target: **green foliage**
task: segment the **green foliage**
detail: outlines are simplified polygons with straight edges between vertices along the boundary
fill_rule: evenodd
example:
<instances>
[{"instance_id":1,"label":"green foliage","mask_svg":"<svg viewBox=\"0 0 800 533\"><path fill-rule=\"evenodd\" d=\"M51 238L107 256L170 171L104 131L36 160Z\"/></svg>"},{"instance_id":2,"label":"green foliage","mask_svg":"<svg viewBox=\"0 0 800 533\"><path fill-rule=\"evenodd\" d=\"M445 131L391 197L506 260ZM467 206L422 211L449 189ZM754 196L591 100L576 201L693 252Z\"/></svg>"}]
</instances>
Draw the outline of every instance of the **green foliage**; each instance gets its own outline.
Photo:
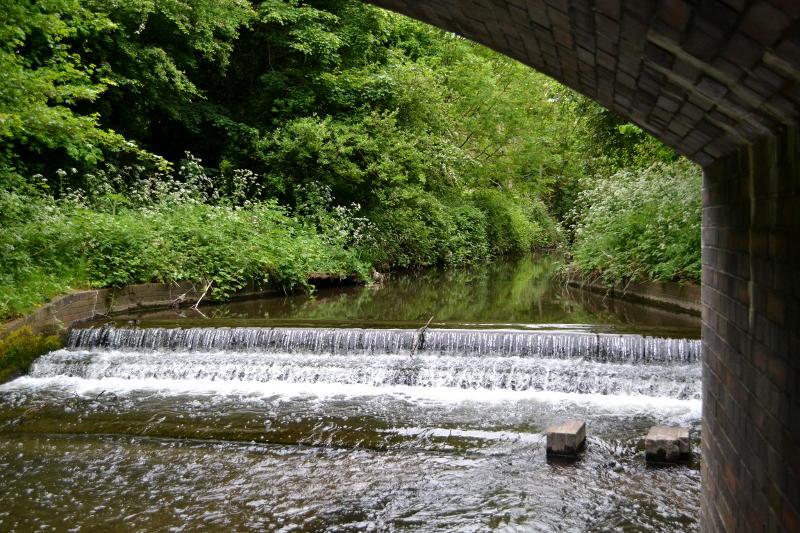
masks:
<instances>
[{"instance_id":1,"label":"green foliage","mask_svg":"<svg viewBox=\"0 0 800 533\"><path fill-rule=\"evenodd\" d=\"M22 326L0 337L0 383L6 382L16 374L26 372L33 360L39 356L61 347L61 342L57 336L46 336L42 334L33 334L31 328L27 326Z\"/></svg>"},{"instance_id":2,"label":"green foliage","mask_svg":"<svg viewBox=\"0 0 800 533\"><path fill-rule=\"evenodd\" d=\"M489 259L497 255L526 253L534 249L553 246L561 239L556 225L540 200L514 197L494 189L484 189L465 197L455 197L441 200L434 195L422 194L410 200L401 207L370 214L381 237L380 247L375 256L377 263L386 266L425 266L439 263L460 264Z\"/></svg>"},{"instance_id":3,"label":"green foliage","mask_svg":"<svg viewBox=\"0 0 800 533\"><path fill-rule=\"evenodd\" d=\"M307 286L307 276L318 271L344 275L365 268L347 254L286 215L285 211L274 205L264 204L238 209L200 204L184 204L165 208L125 211L115 216L90 211L77 229L85 244L83 254L88 260L93 282L103 286L116 286L141 281L212 280L215 297L224 297L251 281L261 285L274 284L290 289Z\"/></svg>"},{"instance_id":4,"label":"green foliage","mask_svg":"<svg viewBox=\"0 0 800 533\"><path fill-rule=\"evenodd\" d=\"M63 151L70 159L92 164L101 159L103 147L126 148L125 140L113 132L101 128L97 114L76 112L75 106L78 102L96 100L107 86L107 82L95 79L92 65L87 64L67 45L67 40L87 31L102 32L112 27L112 22L104 16L84 7L78 0L33 1L29 0L1 0L0 5L0 70L2 77L0 84L0 139L4 147L0 150L0 186L21 182L19 165L26 165L20 156L24 153L35 155L55 150Z\"/></svg>"},{"instance_id":5,"label":"green foliage","mask_svg":"<svg viewBox=\"0 0 800 533\"><path fill-rule=\"evenodd\" d=\"M591 187L580 194L574 215L577 221L575 229L574 262L583 272L598 272L607 282L616 282L632 279L670 280L700 282L700 230L701 208L700 196L701 174L699 167L683 159L671 164L657 163L646 169L620 171L606 179L595 181Z\"/></svg>"},{"instance_id":6,"label":"green foliage","mask_svg":"<svg viewBox=\"0 0 800 533\"><path fill-rule=\"evenodd\" d=\"M108 81L109 86L97 108L104 124L170 158L176 158L190 147L171 146L170 136L176 134L176 126L199 135L202 122L209 116L209 109L202 104L207 100L206 78L225 75L236 41L242 32L255 20L256 14L249 2L236 0L129 0L122 2L111 2L107 0L90 0L87 4L104 13L114 24L110 31L84 33L74 42L88 62L96 64L98 74Z\"/></svg>"},{"instance_id":7,"label":"green foliage","mask_svg":"<svg viewBox=\"0 0 800 533\"><path fill-rule=\"evenodd\" d=\"M473 203L486 215L489 247L491 254L518 253L528 251L534 247L546 247L555 245L560 238L555 225L540 200L521 197L513 197L494 189L484 189L472 194Z\"/></svg>"},{"instance_id":8,"label":"green foliage","mask_svg":"<svg viewBox=\"0 0 800 533\"><path fill-rule=\"evenodd\" d=\"M637 128L524 65L456 36L355 0L134 0L123 2L107 0L0 1L0 220L8 230L0 236L0 317L31 308L45 296L78 287L156 280L209 280L220 297L250 281L303 287L307 274L316 270L342 272L466 263L553 245L563 239L557 221L574 221L576 202L589 206L591 193L618 170L646 168L654 161L672 163L675 154ZM647 275L662 275L655 265ZM585 241L591 228L581 225Z\"/></svg>"},{"instance_id":9,"label":"green foliage","mask_svg":"<svg viewBox=\"0 0 800 533\"><path fill-rule=\"evenodd\" d=\"M488 259L490 255L485 215L479 210L462 200L441 201L432 195L424 194L416 197L393 209L377 211L370 215L380 236L379 246L374 251L374 259L381 268L395 266L404 268L433 265L438 263L461 264Z\"/></svg>"},{"instance_id":10,"label":"green foliage","mask_svg":"<svg viewBox=\"0 0 800 533\"><path fill-rule=\"evenodd\" d=\"M90 204L84 196L74 196L58 201L45 196L34 198L7 191L0 193L5 231L0 235L0 317L6 318L28 310L56 293L87 286L118 286L130 283L156 281L166 282L188 280L198 282L212 281L213 294L221 299L250 281L287 288L307 288L309 274L320 272L345 275L355 272L365 275L369 266L359 258L351 227L342 227L330 219L314 227L293 217L273 202L250 203L244 206L232 206L224 200L215 205L208 203L199 185L191 186L184 182L177 189L168 183L157 188L162 192L152 193L148 202L132 199L116 191L100 197L98 203ZM126 199L110 206L106 201L109 196Z\"/></svg>"},{"instance_id":11,"label":"green foliage","mask_svg":"<svg viewBox=\"0 0 800 533\"><path fill-rule=\"evenodd\" d=\"M446 170L452 156L440 139L423 133L402 131L393 115L373 113L346 121L337 121L331 118L307 117L293 121L274 131L273 135L259 144L259 150L270 170L265 179L268 188L291 203L297 201L291 194L302 183L316 182L331 189L335 199L341 202L356 203L367 209L380 205L390 207L424 189L441 189L447 179Z\"/></svg>"}]
</instances>

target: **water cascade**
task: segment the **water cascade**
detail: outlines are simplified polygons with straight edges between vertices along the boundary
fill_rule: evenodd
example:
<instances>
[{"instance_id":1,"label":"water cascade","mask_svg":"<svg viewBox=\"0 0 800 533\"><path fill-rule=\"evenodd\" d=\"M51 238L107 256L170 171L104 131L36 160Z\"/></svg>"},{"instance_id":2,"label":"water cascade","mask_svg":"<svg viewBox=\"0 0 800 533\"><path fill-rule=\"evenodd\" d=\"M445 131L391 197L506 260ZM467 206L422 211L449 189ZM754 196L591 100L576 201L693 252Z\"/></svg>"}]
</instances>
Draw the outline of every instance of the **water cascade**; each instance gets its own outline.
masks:
<instances>
[{"instance_id":1,"label":"water cascade","mask_svg":"<svg viewBox=\"0 0 800 533\"><path fill-rule=\"evenodd\" d=\"M459 273L457 269L389 279L383 288L321 289L314 301L300 295L215 306L203 317L156 309L70 330L65 347L37 358L26 375L0 386L0 478L5 506L0 511L0 531L160 531L164 530L275 531L641 531L649 533L683 533L697 529L700 506L700 459L666 469L647 467L641 443L651 426L688 427L694 451L701 449L701 347L696 338L700 327L693 318L616 302L613 313L587 293L566 307L562 283L530 275L540 265L528 258L517 269L495 263ZM587 442L580 460L566 464L547 463L545 429L571 419L585 420ZM439 329L416 330L433 314Z\"/></svg>"},{"instance_id":2,"label":"water cascade","mask_svg":"<svg viewBox=\"0 0 800 533\"><path fill-rule=\"evenodd\" d=\"M699 341L623 335L506 331L428 330L421 349L411 354L417 334L415 330L288 328L227 328L149 329L104 327L72 330L66 348L41 357L30 370L32 378L74 377L86 379L171 380L217 382L260 382L357 384L378 387L401 386L628 395L700 400Z\"/></svg>"},{"instance_id":3,"label":"water cascade","mask_svg":"<svg viewBox=\"0 0 800 533\"><path fill-rule=\"evenodd\" d=\"M392 354L410 353L418 334L416 330L380 329L286 328L194 328L186 329L101 327L72 330L67 345L70 349L91 349L95 348L135 350L192 351L196 350L274 353L363 354L387 353ZM426 331L421 352L439 355L453 354L478 356L493 355L586 360L617 363L694 363L700 359L700 342L695 340L604 334L470 330L431 330Z\"/></svg>"}]
</instances>

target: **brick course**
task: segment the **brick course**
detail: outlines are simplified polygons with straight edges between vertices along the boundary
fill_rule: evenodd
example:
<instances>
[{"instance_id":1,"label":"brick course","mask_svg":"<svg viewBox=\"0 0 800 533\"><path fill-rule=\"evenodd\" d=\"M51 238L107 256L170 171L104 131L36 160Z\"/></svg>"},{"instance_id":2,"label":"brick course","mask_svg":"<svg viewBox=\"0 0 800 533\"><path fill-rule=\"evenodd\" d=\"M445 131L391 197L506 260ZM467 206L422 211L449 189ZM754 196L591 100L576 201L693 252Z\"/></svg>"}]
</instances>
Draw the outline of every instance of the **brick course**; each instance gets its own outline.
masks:
<instances>
[{"instance_id":1,"label":"brick course","mask_svg":"<svg viewBox=\"0 0 800 533\"><path fill-rule=\"evenodd\" d=\"M428 2L405 0L370 0L372 3L420 19L498 50L551 76L631 120L704 167L780 127L796 124L800 115L800 9L797 2L774 0L691 0L435 0Z\"/></svg>"}]
</instances>

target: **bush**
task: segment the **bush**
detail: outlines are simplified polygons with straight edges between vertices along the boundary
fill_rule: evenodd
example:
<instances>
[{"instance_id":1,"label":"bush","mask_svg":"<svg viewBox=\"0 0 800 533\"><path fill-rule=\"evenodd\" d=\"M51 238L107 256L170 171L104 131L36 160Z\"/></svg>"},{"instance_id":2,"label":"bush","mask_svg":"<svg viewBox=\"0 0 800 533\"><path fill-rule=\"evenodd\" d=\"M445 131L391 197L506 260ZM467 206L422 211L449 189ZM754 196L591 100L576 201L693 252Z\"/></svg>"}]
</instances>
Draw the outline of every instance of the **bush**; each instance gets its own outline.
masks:
<instances>
[{"instance_id":1,"label":"bush","mask_svg":"<svg viewBox=\"0 0 800 533\"><path fill-rule=\"evenodd\" d=\"M485 259L490 257L490 248L487 227L487 219L485 213L470 203L455 203L450 210L450 214L453 224L453 231L449 232L448 249L445 259L448 264L465 264Z\"/></svg>"},{"instance_id":2,"label":"bush","mask_svg":"<svg viewBox=\"0 0 800 533\"><path fill-rule=\"evenodd\" d=\"M482 189L472 195L473 204L485 214L487 222L487 238L490 245L490 253L494 255L508 253L523 253L535 248L553 247L560 239L556 224L540 200L522 197L515 197L495 189Z\"/></svg>"},{"instance_id":3,"label":"bush","mask_svg":"<svg viewBox=\"0 0 800 533\"><path fill-rule=\"evenodd\" d=\"M700 282L701 173L699 167L684 159L672 164L658 163L644 170L625 170L599 181L579 195L577 206L572 214L576 221L573 254L575 265L585 273L599 273L607 282L618 282L630 279L643 279Z\"/></svg>"},{"instance_id":4,"label":"bush","mask_svg":"<svg viewBox=\"0 0 800 533\"><path fill-rule=\"evenodd\" d=\"M533 248L550 248L555 246L561 242L563 238L561 228L549 212L543 201L538 198L526 198L517 201L525 215L533 224Z\"/></svg>"},{"instance_id":5,"label":"bush","mask_svg":"<svg viewBox=\"0 0 800 533\"><path fill-rule=\"evenodd\" d=\"M213 296L224 297L251 281L291 288L306 287L309 274L320 272L347 275L357 272L365 276L368 266L351 245L346 229L339 227L319 230L292 217L282 208L270 202L257 203L242 207L203 204L191 201L166 202L139 208L116 208L114 212L105 212L62 201L28 198L37 208L26 211L27 219L5 219L6 229L0 235L0 318L8 318L30 310L50 296L76 288L91 286L120 286L124 284L155 281L166 282L188 280L197 282L212 281ZM13 206L20 199L8 191L0 193L0 204Z\"/></svg>"},{"instance_id":6,"label":"bush","mask_svg":"<svg viewBox=\"0 0 800 533\"><path fill-rule=\"evenodd\" d=\"M0 383L4 383L17 374L26 372L33 360L46 353L61 347L61 342L57 336L46 336L42 334L34 335L30 327L25 326L15 330L0 338Z\"/></svg>"},{"instance_id":7,"label":"bush","mask_svg":"<svg viewBox=\"0 0 800 533\"><path fill-rule=\"evenodd\" d=\"M374 261L384 268L422 266L437 264L465 264L487 259L500 254L530 252L533 248L550 247L561 239L556 224L541 201L514 197L494 189L486 189L469 196L439 199L430 193L419 194L398 207L373 211L369 215L374 224L379 245L374 256Z\"/></svg>"},{"instance_id":8,"label":"bush","mask_svg":"<svg viewBox=\"0 0 800 533\"><path fill-rule=\"evenodd\" d=\"M421 194L394 208L377 210L368 214L373 222L376 239L373 260L380 268L387 269L395 267L405 268L438 264L463 264L488 258L488 248L485 229L485 216L479 210L457 198L440 200L431 194Z\"/></svg>"}]
</instances>

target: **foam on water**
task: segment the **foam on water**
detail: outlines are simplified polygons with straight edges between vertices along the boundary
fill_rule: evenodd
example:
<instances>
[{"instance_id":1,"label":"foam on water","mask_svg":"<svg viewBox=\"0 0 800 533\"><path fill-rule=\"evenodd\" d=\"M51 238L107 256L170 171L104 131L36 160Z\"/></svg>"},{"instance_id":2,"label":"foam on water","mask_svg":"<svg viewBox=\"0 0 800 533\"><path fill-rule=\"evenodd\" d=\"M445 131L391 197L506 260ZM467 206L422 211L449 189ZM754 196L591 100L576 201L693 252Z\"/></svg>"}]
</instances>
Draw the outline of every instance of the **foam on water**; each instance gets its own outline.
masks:
<instances>
[{"instance_id":1,"label":"foam on water","mask_svg":"<svg viewBox=\"0 0 800 533\"><path fill-rule=\"evenodd\" d=\"M259 402L266 398L301 398L314 401L323 401L333 399L357 399L363 397L388 396L412 402L433 402L444 406L475 402L486 404L532 402L567 409L572 405L588 409L597 415L632 416L653 414L677 420L698 420L701 412L701 400L686 400L645 396L589 394L529 390L525 391L478 389L478 390L436 387L397 386L381 387L335 383L240 382L234 381L131 379L117 378L89 379L63 376L39 378L27 376L1 386L0 391L20 391L52 390L92 397L102 392L124 395L144 392L164 396L187 395L228 395Z\"/></svg>"},{"instance_id":2,"label":"foam on water","mask_svg":"<svg viewBox=\"0 0 800 533\"><path fill-rule=\"evenodd\" d=\"M433 331L420 340L415 330L315 330L303 328L197 328L188 330L94 329L72 331L68 348L52 352L34 361L29 374L0 389L54 389L79 393L153 391L161 395L188 394L216 394L260 397L305 395L313 397L395 395L446 402L530 400L542 402L594 404L603 412L621 411L628 413L676 408L685 413L700 411L700 368L692 343L666 343L675 339L649 339L633 335L611 336L557 333L492 331ZM650 355L635 352L636 347Z\"/></svg>"}]
</instances>

